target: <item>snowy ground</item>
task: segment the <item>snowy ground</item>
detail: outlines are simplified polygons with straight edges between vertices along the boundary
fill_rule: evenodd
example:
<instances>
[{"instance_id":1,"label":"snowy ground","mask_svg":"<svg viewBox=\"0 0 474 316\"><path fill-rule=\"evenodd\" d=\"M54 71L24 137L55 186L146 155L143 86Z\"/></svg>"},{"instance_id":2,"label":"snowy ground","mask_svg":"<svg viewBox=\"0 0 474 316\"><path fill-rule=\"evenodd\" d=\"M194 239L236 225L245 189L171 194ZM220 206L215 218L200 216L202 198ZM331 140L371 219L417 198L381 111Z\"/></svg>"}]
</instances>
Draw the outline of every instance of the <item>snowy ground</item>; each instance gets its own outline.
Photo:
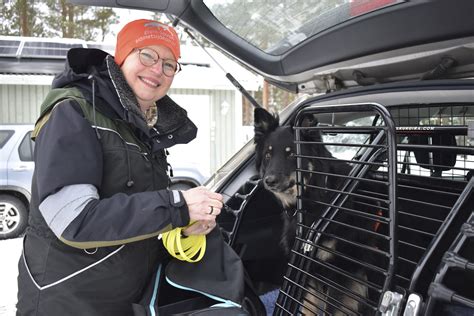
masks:
<instances>
[{"instance_id":1,"label":"snowy ground","mask_svg":"<svg viewBox=\"0 0 474 316\"><path fill-rule=\"evenodd\" d=\"M22 238L15 238L17 239L12 239L0 241L0 304L0 316L14 316L16 311L15 307L17 299L17 281L18 269L17 267L22 248Z\"/></svg>"}]
</instances>

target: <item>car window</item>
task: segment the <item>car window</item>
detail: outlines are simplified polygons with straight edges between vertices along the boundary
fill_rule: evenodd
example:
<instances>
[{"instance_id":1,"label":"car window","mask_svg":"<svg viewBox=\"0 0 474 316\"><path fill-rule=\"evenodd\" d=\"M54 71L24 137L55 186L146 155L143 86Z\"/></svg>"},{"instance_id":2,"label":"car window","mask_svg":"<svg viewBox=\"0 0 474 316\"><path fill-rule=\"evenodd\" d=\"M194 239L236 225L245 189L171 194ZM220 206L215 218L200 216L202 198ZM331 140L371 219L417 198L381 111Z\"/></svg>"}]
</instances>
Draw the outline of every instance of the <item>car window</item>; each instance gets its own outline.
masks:
<instances>
[{"instance_id":1,"label":"car window","mask_svg":"<svg viewBox=\"0 0 474 316\"><path fill-rule=\"evenodd\" d=\"M351 134L335 133L333 134L323 134L323 141L329 144L333 143L338 144L362 144L366 142L370 139L370 134ZM352 147L350 146L335 146L327 145L326 147L331 153L335 157L339 159L347 160L351 160L357 155L361 148L357 146ZM355 126L359 127L368 126L372 126L374 120L374 116L372 114L371 116L363 117L354 119L345 123L345 126Z\"/></svg>"},{"instance_id":2,"label":"car window","mask_svg":"<svg viewBox=\"0 0 474 316\"><path fill-rule=\"evenodd\" d=\"M20 160L25 161L33 161L34 143L31 139L31 131L24 136L24 137L19 147L19 152Z\"/></svg>"},{"instance_id":3,"label":"car window","mask_svg":"<svg viewBox=\"0 0 474 316\"><path fill-rule=\"evenodd\" d=\"M253 45L270 54L280 54L288 50L312 36L353 18L376 10L391 5L403 2L402 0L340 0L324 1L318 0L304 1L273 0L275 1L260 0L240 2L231 0L219 2L212 0L203 0L214 15L224 26Z\"/></svg>"},{"instance_id":4,"label":"car window","mask_svg":"<svg viewBox=\"0 0 474 316\"><path fill-rule=\"evenodd\" d=\"M0 150L4 146L13 134L15 132L12 130L1 130L0 133Z\"/></svg>"}]
</instances>

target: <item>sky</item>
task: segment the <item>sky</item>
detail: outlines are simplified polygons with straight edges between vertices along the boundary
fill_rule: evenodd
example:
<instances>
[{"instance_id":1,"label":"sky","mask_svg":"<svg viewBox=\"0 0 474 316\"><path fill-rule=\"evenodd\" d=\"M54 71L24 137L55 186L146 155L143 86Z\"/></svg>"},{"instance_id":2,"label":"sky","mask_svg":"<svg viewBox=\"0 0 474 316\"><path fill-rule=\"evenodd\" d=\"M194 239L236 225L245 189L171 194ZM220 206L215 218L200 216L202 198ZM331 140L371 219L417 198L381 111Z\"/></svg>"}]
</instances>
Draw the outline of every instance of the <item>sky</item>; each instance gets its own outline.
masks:
<instances>
[{"instance_id":1,"label":"sky","mask_svg":"<svg viewBox=\"0 0 474 316\"><path fill-rule=\"evenodd\" d=\"M116 36L123 26L129 22L134 20L143 18L147 19L152 17L152 12L148 11L137 10L125 9L115 9L118 15L119 23L112 26L111 29L112 32L106 35L105 42L110 43L114 43L116 39Z\"/></svg>"}]
</instances>

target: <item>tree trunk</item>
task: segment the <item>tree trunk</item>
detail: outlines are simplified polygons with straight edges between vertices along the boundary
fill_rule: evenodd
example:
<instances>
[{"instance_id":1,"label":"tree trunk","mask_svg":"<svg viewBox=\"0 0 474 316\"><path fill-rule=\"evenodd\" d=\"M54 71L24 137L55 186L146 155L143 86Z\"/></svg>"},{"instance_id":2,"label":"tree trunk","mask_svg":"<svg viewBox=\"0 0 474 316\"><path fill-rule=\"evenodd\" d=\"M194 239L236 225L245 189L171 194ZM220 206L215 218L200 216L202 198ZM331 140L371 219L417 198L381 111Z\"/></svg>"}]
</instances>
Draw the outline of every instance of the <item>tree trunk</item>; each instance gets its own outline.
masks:
<instances>
[{"instance_id":1,"label":"tree trunk","mask_svg":"<svg viewBox=\"0 0 474 316\"><path fill-rule=\"evenodd\" d=\"M61 11L61 27L63 36L61 37L68 37L68 29L66 23L66 18L67 14L66 9L66 4L64 0L62 0L60 1Z\"/></svg>"},{"instance_id":2,"label":"tree trunk","mask_svg":"<svg viewBox=\"0 0 474 316\"><path fill-rule=\"evenodd\" d=\"M269 106L269 85L267 81L265 79L263 83L262 98L262 104L264 108L268 110Z\"/></svg>"},{"instance_id":3,"label":"tree trunk","mask_svg":"<svg viewBox=\"0 0 474 316\"><path fill-rule=\"evenodd\" d=\"M75 32L76 27L74 21L74 8L72 4L67 4L66 7L67 7L68 19L67 23L69 31L69 37L71 38L75 38L76 36L76 30Z\"/></svg>"},{"instance_id":4,"label":"tree trunk","mask_svg":"<svg viewBox=\"0 0 474 316\"><path fill-rule=\"evenodd\" d=\"M28 21L28 1L26 0L18 0L18 9L20 20L20 32L21 36L31 36L31 32Z\"/></svg>"}]
</instances>

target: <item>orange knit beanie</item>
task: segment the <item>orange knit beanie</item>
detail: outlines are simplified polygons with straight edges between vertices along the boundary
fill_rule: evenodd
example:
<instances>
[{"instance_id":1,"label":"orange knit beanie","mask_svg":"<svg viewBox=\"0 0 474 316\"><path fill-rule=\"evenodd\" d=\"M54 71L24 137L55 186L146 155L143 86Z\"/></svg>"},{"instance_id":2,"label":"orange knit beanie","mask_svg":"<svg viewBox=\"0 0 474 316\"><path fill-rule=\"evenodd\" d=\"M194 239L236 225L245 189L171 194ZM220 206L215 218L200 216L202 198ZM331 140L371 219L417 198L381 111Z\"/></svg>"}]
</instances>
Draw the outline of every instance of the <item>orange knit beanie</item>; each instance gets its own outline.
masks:
<instances>
[{"instance_id":1,"label":"orange knit beanie","mask_svg":"<svg viewBox=\"0 0 474 316\"><path fill-rule=\"evenodd\" d=\"M168 47L177 61L180 57L180 44L178 36L174 28L163 23L151 20L141 19L130 22L124 26L117 36L117 42L115 50L115 61L120 67L128 55L136 48L154 45L162 45Z\"/></svg>"}]
</instances>

